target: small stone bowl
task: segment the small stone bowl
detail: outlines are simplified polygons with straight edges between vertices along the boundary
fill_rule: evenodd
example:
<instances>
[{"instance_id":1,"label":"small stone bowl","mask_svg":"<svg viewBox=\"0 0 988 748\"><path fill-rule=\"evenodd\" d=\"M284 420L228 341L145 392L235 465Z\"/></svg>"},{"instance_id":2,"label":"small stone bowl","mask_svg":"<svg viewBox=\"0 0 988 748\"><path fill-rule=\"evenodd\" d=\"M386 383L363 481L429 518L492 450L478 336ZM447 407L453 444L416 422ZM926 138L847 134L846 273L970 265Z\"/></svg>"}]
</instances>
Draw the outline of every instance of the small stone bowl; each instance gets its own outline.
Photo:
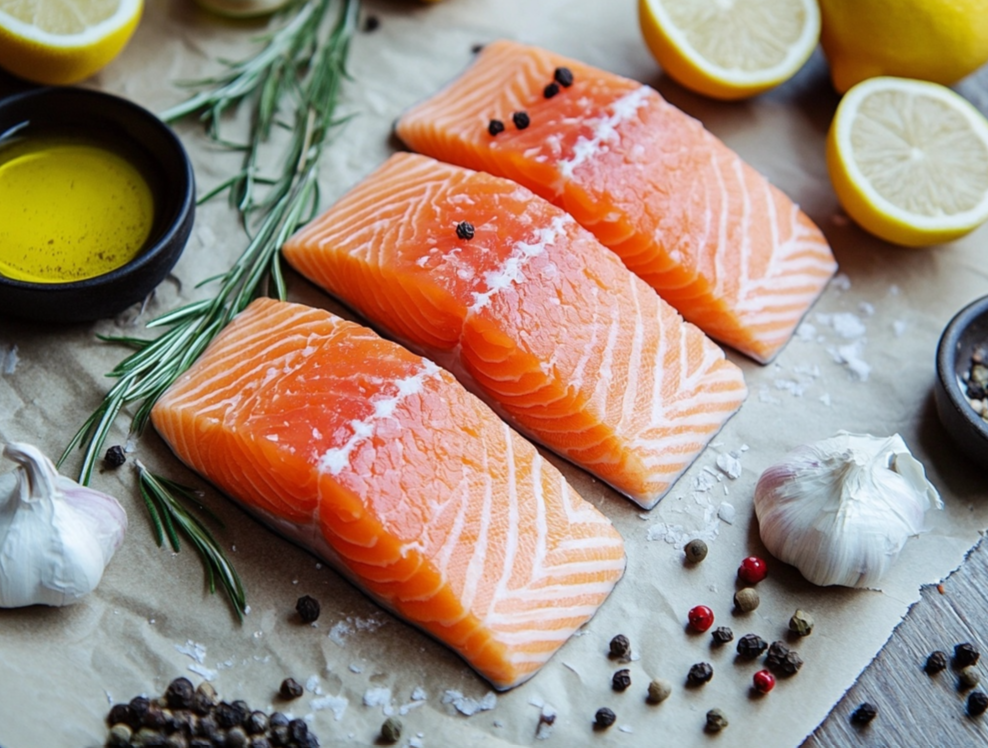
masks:
<instances>
[{"instance_id":1,"label":"small stone bowl","mask_svg":"<svg viewBox=\"0 0 988 748\"><path fill-rule=\"evenodd\" d=\"M940 339L937 353L936 366L935 401L940 420L962 451L982 467L988 469L988 423L974 410L968 399L962 377L970 369L972 353L980 346L988 347L988 295L975 301L960 311L946 327Z\"/></svg>"},{"instance_id":2,"label":"small stone bowl","mask_svg":"<svg viewBox=\"0 0 988 748\"><path fill-rule=\"evenodd\" d=\"M94 90L68 87L32 89L0 101L0 137L9 132L26 133L57 129L67 133L70 127L83 129L134 154L152 191L155 215L151 231L139 255L125 265L93 278L63 283L38 283L13 279L0 274L0 315L53 323L76 323L111 317L144 298L159 284L176 263L188 240L194 220L195 190L193 170L184 148L172 130L153 114L128 100Z\"/></svg>"}]
</instances>

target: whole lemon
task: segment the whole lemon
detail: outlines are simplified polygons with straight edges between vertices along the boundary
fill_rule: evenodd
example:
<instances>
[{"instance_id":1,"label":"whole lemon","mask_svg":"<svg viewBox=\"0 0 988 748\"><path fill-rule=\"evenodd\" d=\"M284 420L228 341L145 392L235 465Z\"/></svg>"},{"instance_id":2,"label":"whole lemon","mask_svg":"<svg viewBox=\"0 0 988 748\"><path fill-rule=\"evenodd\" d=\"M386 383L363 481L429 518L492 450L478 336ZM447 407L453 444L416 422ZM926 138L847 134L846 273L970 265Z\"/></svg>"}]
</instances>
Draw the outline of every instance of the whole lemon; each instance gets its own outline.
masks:
<instances>
[{"instance_id":1,"label":"whole lemon","mask_svg":"<svg viewBox=\"0 0 988 748\"><path fill-rule=\"evenodd\" d=\"M859 81L878 76L893 76L925 80L949 85L974 71L988 60L988 0L819 0L822 18L821 43L829 64L834 86L841 94Z\"/></svg>"}]
</instances>

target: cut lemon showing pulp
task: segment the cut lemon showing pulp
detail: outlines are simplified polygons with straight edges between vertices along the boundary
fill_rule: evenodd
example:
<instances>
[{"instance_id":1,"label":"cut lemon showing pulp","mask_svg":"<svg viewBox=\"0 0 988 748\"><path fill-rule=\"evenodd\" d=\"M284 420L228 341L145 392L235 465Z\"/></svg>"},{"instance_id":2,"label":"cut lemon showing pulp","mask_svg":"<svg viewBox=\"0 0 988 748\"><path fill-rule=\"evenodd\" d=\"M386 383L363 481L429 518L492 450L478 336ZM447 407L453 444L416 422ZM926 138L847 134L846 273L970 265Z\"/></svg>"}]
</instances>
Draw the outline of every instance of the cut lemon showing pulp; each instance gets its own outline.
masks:
<instances>
[{"instance_id":1,"label":"cut lemon showing pulp","mask_svg":"<svg viewBox=\"0 0 988 748\"><path fill-rule=\"evenodd\" d=\"M144 0L0 0L0 67L26 80L49 85L65 85L81 81L98 71L119 54L133 33L141 16Z\"/></svg>"},{"instance_id":2,"label":"cut lemon showing pulp","mask_svg":"<svg viewBox=\"0 0 988 748\"><path fill-rule=\"evenodd\" d=\"M816 0L639 0L639 20L644 38L654 57L668 74L687 88L715 98L736 99L758 94L787 80L801 68L816 46L820 36L820 14Z\"/></svg>"},{"instance_id":3,"label":"cut lemon showing pulp","mask_svg":"<svg viewBox=\"0 0 988 748\"><path fill-rule=\"evenodd\" d=\"M882 77L867 80L849 89L838 107L827 139L827 163L834 189L846 213L866 230L888 241L907 246L923 246L951 241L972 231L988 219L988 122L966 99L938 84L900 78Z\"/></svg>"}]
</instances>

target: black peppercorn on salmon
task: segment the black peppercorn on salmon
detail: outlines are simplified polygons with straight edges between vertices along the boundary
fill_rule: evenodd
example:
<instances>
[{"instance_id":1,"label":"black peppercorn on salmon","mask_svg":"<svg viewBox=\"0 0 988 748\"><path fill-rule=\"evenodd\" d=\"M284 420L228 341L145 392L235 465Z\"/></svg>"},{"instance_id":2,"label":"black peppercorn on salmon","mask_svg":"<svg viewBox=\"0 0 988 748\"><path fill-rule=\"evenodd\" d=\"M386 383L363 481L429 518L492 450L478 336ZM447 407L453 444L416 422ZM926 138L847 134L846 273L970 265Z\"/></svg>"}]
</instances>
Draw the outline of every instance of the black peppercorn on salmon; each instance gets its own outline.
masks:
<instances>
[{"instance_id":1,"label":"black peppercorn on salmon","mask_svg":"<svg viewBox=\"0 0 988 748\"><path fill-rule=\"evenodd\" d=\"M513 182L412 154L398 154L287 242L282 254L297 270L344 301L393 338L445 367L517 429L602 479L647 509L654 505L743 402L746 390L741 370L726 359L721 349L681 316L565 212Z\"/></svg>"},{"instance_id":2,"label":"black peppercorn on salmon","mask_svg":"<svg viewBox=\"0 0 988 748\"><path fill-rule=\"evenodd\" d=\"M397 123L396 133L412 149L441 160L515 180L568 212L691 322L716 339L763 363L775 357L837 268L824 235L794 203L695 120L668 103L650 87L534 47L501 41L486 45L468 71L439 93L405 113ZM511 119L516 112L525 112L525 128L518 128Z\"/></svg>"},{"instance_id":3,"label":"black peppercorn on salmon","mask_svg":"<svg viewBox=\"0 0 988 748\"><path fill-rule=\"evenodd\" d=\"M607 518L580 497L550 463L443 369L361 326L302 305L259 298L231 322L190 369L175 382L152 409L152 423L180 458L273 528L318 555L382 605L452 648L498 689L508 689L530 678L601 605L625 570L623 542Z\"/></svg>"}]
</instances>

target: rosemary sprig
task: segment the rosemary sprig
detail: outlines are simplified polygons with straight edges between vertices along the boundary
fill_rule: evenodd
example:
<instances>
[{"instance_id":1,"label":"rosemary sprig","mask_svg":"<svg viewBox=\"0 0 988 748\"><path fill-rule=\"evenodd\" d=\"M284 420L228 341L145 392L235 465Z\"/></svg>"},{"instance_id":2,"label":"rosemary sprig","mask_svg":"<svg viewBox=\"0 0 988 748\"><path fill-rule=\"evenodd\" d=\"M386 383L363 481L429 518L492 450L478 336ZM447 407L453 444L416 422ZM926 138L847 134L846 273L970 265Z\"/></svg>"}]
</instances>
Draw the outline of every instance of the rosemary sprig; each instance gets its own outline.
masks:
<instances>
[{"instance_id":1,"label":"rosemary sprig","mask_svg":"<svg viewBox=\"0 0 988 748\"><path fill-rule=\"evenodd\" d=\"M335 20L330 25L327 13L336 0L311 0L294 4L295 16L284 26L262 38L265 47L248 61L228 63L225 75L198 82L210 87L160 115L169 122L199 111L211 138L221 144L220 121L224 111L247 102L251 107L251 133L241 171L208 193L209 198L228 189L250 237L246 248L227 272L209 281L219 283L214 297L190 303L150 321L147 327L164 329L157 338L101 337L135 349L107 375L117 380L62 453L60 465L76 447L84 451L79 481L87 485L111 427L128 404L140 403L131 420L131 434L140 435L158 398L192 363L229 321L272 284L279 299L286 295L280 262L280 248L296 229L314 215L318 200L317 170L321 151L338 120L334 118L350 40L356 25L360 0L342 0ZM140 466L140 487L160 545L165 533L177 551L176 526L190 538L206 564L212 590L217 575L240 616L245 611L245 595L238 576L215 538L181 504L194 496L188 490L167 479L156 476ZM262 179L257 172L260 151L267 141L276 117L287 112L294 122L283 170L275 179ZM256 187L269 185L263 199L257 198ZM256 228L251 232L251 219L256 219Z\"/></svg>"}]
</instances>

